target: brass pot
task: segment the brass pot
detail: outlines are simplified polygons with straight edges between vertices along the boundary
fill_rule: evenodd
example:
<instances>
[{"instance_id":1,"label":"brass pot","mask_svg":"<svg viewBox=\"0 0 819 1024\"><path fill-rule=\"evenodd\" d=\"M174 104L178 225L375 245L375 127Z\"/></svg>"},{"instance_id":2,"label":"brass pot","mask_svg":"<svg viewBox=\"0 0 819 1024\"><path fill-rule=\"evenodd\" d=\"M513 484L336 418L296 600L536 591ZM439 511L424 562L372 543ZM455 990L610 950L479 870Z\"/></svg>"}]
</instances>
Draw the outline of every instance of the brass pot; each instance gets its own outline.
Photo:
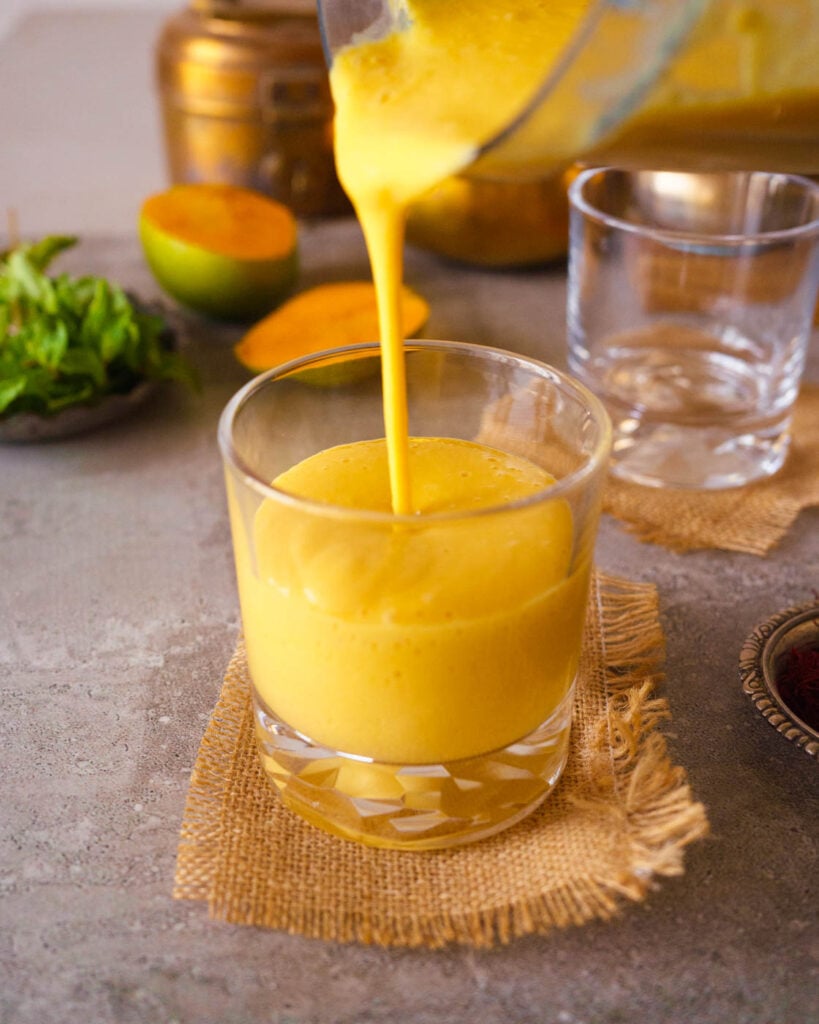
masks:
<instances>
[{"instance_id":1,"label":"brass pot","mask_svg":"<svg viewBox=\"0 0 819 1024\"><path fill-rule=\"evenodd\" d=\"M213 182L247 186L274 197L302 216L334 215L351 209L335 174L332 133L333 106L315 6L310 0L195 0L189 7L166 20L156 46L156 71L169 173L172 183Z\"/></svg>"}]
</instances>

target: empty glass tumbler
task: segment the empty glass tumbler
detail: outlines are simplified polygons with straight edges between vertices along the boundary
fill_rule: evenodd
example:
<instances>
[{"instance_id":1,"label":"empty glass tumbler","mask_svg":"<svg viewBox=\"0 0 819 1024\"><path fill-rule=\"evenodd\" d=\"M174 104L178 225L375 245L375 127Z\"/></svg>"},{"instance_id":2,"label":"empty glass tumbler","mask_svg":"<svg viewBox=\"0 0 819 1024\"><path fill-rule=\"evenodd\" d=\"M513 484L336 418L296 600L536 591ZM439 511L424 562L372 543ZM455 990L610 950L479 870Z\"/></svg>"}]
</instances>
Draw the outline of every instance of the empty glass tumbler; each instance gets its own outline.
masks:
<instances>
[{"instance_id":1,"label":"empty glass tumbler","mask_svg":"<svg viewBox=\"0 0 819 1024\"><path fill-rule=\"evenodd\" d=\"M621 478L648 485L716 489L742 485L774 473L783 464L789 447L789 427L810 340L819 279L819 187L807 178L767 173L683 173L602 168L583 171L570 188L571 220L568 309L569 369L601 397L614 422L612 471Z\"/></svg>"}]
</instances>

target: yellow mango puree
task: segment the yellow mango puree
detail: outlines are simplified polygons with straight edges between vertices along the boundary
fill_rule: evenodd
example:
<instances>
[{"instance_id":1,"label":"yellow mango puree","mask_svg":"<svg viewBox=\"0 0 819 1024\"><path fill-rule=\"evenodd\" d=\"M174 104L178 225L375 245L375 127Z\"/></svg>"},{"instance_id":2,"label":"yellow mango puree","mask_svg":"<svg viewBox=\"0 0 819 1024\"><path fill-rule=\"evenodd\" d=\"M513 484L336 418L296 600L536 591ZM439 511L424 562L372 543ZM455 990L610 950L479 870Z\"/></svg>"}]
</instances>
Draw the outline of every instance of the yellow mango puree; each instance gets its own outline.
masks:
<instances>
[{"instance_id":1,"label":"yellow mango puree","mask_svg":"<svg viewBox=\"0 0 819 1024\"><path fill-rule=\"evenodd\" d=\"M427 763L471 756L515 742L544 721L569 690L575 675L588 579L588 565L570 570L573 547L572 513L564 499L521 501L549 488L554 478L531 462L473 442L442 438L411 438L409 444L409 468L420 515L409 521L350 519L317 505L312 513L271 500L264 501L253 519L250 538L236 537L237 566L250 671L261 700L280 717L314 741L338 750L395 763ZM275 479L276 488L336 505L389 513L392 504L384 439L335 447L301 462Z\"/></svg>"}]
</instances>

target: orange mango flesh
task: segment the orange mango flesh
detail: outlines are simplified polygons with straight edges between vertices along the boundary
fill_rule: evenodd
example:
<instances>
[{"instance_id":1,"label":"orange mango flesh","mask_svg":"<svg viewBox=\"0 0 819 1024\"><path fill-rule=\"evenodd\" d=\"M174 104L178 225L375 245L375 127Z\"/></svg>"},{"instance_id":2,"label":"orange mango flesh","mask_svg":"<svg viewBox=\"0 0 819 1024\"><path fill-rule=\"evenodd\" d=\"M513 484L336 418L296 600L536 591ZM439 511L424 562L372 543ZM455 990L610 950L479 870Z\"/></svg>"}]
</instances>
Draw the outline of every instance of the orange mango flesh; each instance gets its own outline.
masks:
<instances>
[{"instance_id":1,"label":"orange mango flesh","mask_svg":"<svg viewBox=\"0 0 819 1024\"><path fill-rule=\"evenodd\" d=\"M292 289L298 272L297 228L292 213L282 205L255 192L235 186L202 184L176 186L148 198L140 210L139 235L146 261L163 290L182 305L212 318L246 322L256 320L277 306Z\"/></svg>"},{"instance_id":2,"label":"orange mango flesh","mask_svg":"<svg viewBox=\"0 0 819 1024\"><path fill-rule=\"evenodd\" d=\"M241 363L256 373L299 357L315 353L325 349L378 341L379 333L375 291L372 282L354 281L323 284L296 295L251 328L234 348L235 355ZM402 336L415 337L423 327L429 315L429 306L421 296L405 286L401 290L400 325Z\"/></svg>"},{"instance_id":3,"label":"orange mango flesh","mask_svg":"<svg viewBox=\"0 0 819 1024\"><path fill-rule=\"evenodd\" d=\"M296 246L297 227L293 214L287 207L258 193L240 187L216 184L190 184L176 186L147 198L141 212L156 228L181 241L236 260L269 260L284 257Z\"/></svg>"}]
</instances>

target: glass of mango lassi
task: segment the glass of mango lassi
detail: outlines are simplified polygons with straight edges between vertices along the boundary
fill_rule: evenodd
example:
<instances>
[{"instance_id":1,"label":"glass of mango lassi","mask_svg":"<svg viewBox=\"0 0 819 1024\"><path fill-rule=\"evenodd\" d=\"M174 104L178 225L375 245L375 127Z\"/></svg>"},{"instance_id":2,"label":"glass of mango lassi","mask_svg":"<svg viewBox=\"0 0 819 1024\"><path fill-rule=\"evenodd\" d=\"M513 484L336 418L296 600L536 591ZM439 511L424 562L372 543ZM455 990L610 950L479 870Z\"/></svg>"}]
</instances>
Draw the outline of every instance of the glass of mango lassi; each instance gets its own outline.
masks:
<instances>
[{"instance_id":1,"label":"glass of mango lassi","mask_svg":"<svg viewBox=\"0 0 819 1024\"><path fill-rule=\"evenodd\" d=\"M235 395L223 413L219 427L257 737L264 770L288 806L316 825L342 836L377 846L419 849L449 846L492 834L530 813L555 785L566 763L574 693L610 427L602 406L585 388L543 364L492 348L449 342L407 342L405 350L410 511L396 515L392 505L383 418L378 346L357 346L295 361L256 378Z\"/></svg>"}]
</instances>

